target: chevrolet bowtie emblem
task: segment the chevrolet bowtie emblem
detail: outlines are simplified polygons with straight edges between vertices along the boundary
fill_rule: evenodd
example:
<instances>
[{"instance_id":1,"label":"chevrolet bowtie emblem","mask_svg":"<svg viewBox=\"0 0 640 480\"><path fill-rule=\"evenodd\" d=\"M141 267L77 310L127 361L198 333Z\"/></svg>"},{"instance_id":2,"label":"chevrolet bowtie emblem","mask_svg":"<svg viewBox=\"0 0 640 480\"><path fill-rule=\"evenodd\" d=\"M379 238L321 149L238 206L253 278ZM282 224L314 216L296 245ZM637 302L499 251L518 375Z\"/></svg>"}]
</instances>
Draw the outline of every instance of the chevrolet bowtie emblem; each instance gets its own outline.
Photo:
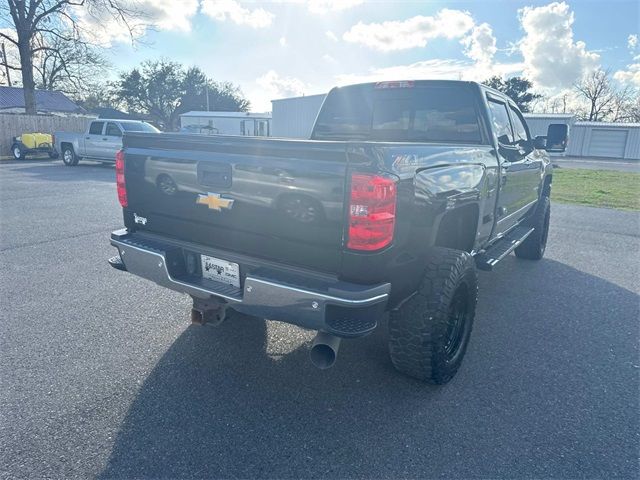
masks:
<instances>
[{"instance_id":1,"label":"chevrolet bowtie emblem","mask_svg":"<svg viewBox=\"0 0 640 480\"><path fill-rule=\"evenodd\" d=\"M229 199L221 198L220 194L209 193L207 194L199 194L196 203L199 204L206 205L210 209L220 211L223 209L231 209L235 200Z\"/></svg>"}]
</instances>

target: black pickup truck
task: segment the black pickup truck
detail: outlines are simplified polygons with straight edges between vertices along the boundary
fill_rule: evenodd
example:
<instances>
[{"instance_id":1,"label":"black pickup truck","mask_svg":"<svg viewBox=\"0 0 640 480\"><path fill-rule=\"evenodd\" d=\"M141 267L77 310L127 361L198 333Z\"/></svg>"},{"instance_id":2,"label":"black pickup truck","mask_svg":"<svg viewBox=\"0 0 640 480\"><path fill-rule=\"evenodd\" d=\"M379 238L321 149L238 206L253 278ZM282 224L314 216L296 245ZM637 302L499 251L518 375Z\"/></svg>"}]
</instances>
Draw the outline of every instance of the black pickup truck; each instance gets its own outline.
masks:
<instances>
[{"instance_id":1,"label":"black pickup truck","mask_svg":"<svg viewBox=\"0 0 640 480\"><path fill-rule=\"evenodd\" d=\"M109 264L193 297L192 321L217 324L234 311L295 324L318 332L310 351L312 362L323 369L334 364L341 339L368 335L388 314L391 363L400 371L424 381L441 384L450 380L459 368L470 337L477 296L477 269L490 270L512 250L520 258L539 260L543 255L548 234L552 172L544 137L531 138L525 119L512 101L499 92L471 81L398 81L355 85L331 89L318 115L310 140L126 132L116 160L117 192L123 208L125 228L111 233L111 243L119 251Z\"/></svg>"}]
</instances>

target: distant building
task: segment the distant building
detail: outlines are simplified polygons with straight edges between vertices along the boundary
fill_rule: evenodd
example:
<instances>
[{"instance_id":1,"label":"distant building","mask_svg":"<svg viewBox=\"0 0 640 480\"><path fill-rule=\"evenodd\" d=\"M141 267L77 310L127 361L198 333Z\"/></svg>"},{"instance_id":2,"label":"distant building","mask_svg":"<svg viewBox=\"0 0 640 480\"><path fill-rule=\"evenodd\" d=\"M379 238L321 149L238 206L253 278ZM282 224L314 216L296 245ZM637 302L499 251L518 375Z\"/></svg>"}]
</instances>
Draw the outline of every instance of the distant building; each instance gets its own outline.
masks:
<instances>
[{"instance_id":1,"label":"distant building","mask_svg":"<svg viewBox=\"0 0 640 480\"><path fill-rule=\"evenodd\" d=\"M65 115L65 116L76 115L86 115L86 110L72 101L61 92L57 91L36 90L35 92L37 113L42 114ZM14 87L0 86L0 113L25 113L25 109L24 92L22 88Z\"/></svg>"},{"instance_id":2,"label":"distant building","mask_svg":"<svg viewBox=\"0 0 640 480\"><path fill-rule=\"evenodd\" d=\"M272 136L276 137L299 138L309 139L317 115L326 96L326 94L304 96L272 100L272 115L273 121Z\"/></svg>"},{"instance_id":3,"label":"distant building","mask_svg":"<svg viewBox=\"0 0 640 480\"><path fill-rule=\"evenodd\" d=\"M259 136L266 137L271 136L271 113L231 112L191 111L181 115L180 114L181 132L188 133L251 136Z\"/></svg>"}]
</instances>

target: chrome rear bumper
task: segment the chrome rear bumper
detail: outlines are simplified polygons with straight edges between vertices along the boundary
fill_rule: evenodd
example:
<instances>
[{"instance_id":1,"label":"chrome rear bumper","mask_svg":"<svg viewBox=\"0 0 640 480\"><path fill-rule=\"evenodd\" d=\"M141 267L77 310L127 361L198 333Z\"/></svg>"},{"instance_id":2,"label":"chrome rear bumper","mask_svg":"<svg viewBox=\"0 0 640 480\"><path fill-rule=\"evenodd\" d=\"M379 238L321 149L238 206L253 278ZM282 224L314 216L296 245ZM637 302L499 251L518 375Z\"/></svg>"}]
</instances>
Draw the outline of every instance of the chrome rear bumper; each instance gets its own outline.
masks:
<instances>
[{"instance_id":1,"label":"chrome rear bumper","mask_svg":"<svg viewBox=\"0 0 640 480\"><path fill-rule=\"evenodd\" d=\"M111 244L118 249L119 256L108 261L112 266L150 280L162 286L203 299L214 297L225 299L233 309L248 314L295 324L310 329L328 332L338 336L349 337L361 336L373 330L386 307L391 284L359 285L331 279L308 279L298 272L292 273L290 269L279 269L271 265L265 267L256 260L243 258L227 252L213 251L203 247L130 233L126 230L119 230L111 234ZM240 265L241 283L239 288L184 273L185 258L186 254L195 255L205 254L235 262Z\"/></svg>"}]
</instances>

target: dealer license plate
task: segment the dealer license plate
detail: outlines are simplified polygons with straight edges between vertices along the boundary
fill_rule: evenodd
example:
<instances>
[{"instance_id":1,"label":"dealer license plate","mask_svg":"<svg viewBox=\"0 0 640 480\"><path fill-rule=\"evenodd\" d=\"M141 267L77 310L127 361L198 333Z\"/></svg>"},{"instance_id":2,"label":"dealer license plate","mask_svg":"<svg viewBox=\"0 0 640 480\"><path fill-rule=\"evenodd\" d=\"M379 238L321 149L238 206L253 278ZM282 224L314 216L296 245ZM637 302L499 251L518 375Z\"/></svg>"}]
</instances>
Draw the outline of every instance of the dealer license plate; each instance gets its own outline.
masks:
<instances>
[{"instance_id":1,"label":"dealer license plate","mask_svg":"<svg viewBox=\"0 0 640 480\"><path fill-rule=\"evenodd\" d=\"M202 274L203 278L209 279L231 285L240 288L240 284L239 265L235 263L230 262L213 257L204 255L201 255Z\"/></svg>"}]
</instances>

